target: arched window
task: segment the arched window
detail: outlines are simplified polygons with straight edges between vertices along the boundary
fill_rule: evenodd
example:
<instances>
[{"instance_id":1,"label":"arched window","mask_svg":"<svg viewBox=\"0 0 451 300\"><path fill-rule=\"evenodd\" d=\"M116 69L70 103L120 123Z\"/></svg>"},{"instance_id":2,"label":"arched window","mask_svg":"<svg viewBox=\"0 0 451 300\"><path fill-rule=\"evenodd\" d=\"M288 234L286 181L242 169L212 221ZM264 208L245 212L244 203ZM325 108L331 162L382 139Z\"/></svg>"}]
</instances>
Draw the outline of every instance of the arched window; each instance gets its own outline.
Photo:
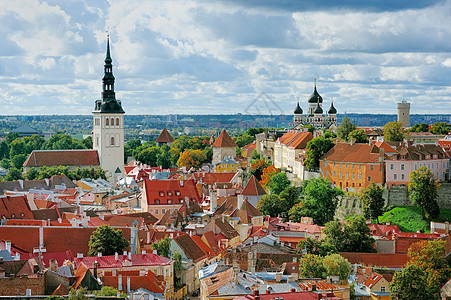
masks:
<instances>
[{"instance_id":1,"label":"arched window","mask_svg":"<svg viewBox=\"0 0 451 300\"><path fill-rule=\"evenodd\" d=\"M114 137L111 137L111 144L113 147L114 143Z\"/></svg>"},{"instance_id":2,"label":"arched window","mask_svg":"<svg viewBox=\"0 0 451 300\"><path fill-rule=\"evenodd\" d=\"M116 118L116 126L119 126L119 118Z\"/></svg>"},{"instance_id":3,"label":"arched window","mask_svg":"<svg viewBox=\"0 0 451 300\"><path fill-rule=\"evenodd\" d=\"M109 126L109 120L110 119L106 118L106 125Z\"/></svg>"},{"instance_id":4,"label":"arched window","mask_svg":"<svg viewBox=\"0 0 451 300\"><path fill-rule=\"evenodd\" d=\"M114 118L111 118L111 126L114 126Z\"/></svg>"}]
</instances>

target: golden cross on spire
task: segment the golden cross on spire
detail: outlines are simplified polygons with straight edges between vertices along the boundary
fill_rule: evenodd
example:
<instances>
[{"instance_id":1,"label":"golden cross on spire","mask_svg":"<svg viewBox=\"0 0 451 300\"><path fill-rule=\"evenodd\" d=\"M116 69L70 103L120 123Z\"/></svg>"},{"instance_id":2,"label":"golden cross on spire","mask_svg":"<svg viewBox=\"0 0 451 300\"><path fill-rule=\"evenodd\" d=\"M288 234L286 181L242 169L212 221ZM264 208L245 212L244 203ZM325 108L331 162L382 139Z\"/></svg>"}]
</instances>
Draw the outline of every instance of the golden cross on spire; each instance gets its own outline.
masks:
<instances>
[{"instance_id":1,"label":"golden cross on spire","mask_svg":"<svg viewBox=\"0 0 451 300\"><path fill-rule=\"evenodd\" d=\"M107 26L107 28L105 32L106 32L107 36L108 39L109 37L109 26Z\"/></svg>"},{"instance_id":2,"label":"golden cross on spire","mask_svg":"<svg viewBox=\"0 0 451 300\"><path fill-rule=\"evenodd\" d=\"M316 76L314 80L315 87L316 87L316 83L317 79Z\"/></svg>"}]
</instances>

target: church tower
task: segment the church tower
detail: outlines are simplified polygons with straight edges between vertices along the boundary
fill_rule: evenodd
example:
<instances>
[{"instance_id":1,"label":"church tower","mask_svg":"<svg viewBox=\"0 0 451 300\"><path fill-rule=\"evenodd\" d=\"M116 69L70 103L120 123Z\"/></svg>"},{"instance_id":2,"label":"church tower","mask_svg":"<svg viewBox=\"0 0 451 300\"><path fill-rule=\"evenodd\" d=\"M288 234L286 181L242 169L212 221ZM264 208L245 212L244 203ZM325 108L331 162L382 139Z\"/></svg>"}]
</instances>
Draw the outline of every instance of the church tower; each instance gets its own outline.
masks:
<instances>
[{"instance_id":1,"label":"church tower","mask_svg":"<svg viewBox=\"0 0 451 300\"><path fill-rule=\"evenodd\" d=\"M104 75L102 79L103 89L100 100L95 100L95 108L93 112L93 134L92 139L93 145L93 149L98 151L100 163L100 167L105 170L110 182L114 182L122 176L124 168L124 112L120 100L116 100L115 96L114 87L115 80L112 69L112 60L110 54L109 36L107 39L107 49L104 68Z\"/></svg>"},{"instance_id":2,"label":"church tower","mask_svg":"<svg viewBox=\"0 0 451 300\"><path fill-rule=\"evenodd\" d=\"M397 103L398 115L397 121L403 123L403 127L410 127L410 103L409 103L405 101L400 102L402 103Z\"/></svg>"}]
</instances>

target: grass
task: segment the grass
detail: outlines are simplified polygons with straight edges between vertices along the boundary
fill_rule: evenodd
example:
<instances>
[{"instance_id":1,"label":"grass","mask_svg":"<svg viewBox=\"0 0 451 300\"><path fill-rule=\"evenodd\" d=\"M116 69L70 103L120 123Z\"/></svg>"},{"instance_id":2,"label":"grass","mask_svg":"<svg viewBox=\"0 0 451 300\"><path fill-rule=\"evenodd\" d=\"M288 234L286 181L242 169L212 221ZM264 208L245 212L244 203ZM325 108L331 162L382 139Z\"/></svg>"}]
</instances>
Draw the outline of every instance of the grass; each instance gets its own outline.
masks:
<instances>
[{"instance_id":1,"label":"grass","mask_svg":"<svg viewBox=\"0 0 451 300\"><path fill-rule=\"evenodd\" d=\"M407 206L405 207L396 207L391 210L384 213L383 216L379 217L379 221L382 223L389 222L393 225L397 225L401 231L406 232L415 232L419 230L426 233L430 232L430 222L426 221L422 219L421 211L420 207ZM440 209L441 213L439 218L434 220L435 221L440 222L451 221L451 209Z\"/></svg>"}]
</instances>

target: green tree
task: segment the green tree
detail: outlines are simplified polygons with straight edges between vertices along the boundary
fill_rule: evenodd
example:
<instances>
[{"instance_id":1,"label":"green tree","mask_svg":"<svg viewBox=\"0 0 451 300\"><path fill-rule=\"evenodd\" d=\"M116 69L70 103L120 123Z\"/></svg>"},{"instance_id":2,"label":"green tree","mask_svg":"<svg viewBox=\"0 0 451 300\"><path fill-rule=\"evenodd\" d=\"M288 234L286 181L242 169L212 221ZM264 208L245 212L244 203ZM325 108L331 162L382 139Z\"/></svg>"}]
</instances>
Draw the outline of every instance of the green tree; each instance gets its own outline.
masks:
<instances>
[{"instance_id":1,"label":"green tree","mask_svg":"<svg viewBox=\"0 0 451 300\"><path fill-rule=\"evenodd\" d=\"M408 132L427 132L429 131L429 127L426 123L422 123L420 124L416 124L408 130L410 131Z\"/></svg>"},{"instance_id":2,"label":"green tree","mask_svg":"<svg viewBox=\"0 0 451 300\"><path fill-rule=\"evenodd\" d=\"M14 155L11 160L12 163L14 167L18 169L22 169L23 165L27 158L27 155L23 154L17 154L19 155Z\"/></svg>"},{"instance_id":3,"label":"green tree","mask_svg":"<svg viewBox=\"0 0 451 300\"><path fill-rule=\"evenodd\" d=\"M344 194L340 189L333 187L330 181L326 178L314 178L303 183L302 198L301 202L292 207L289 212L290 219L295 222L300 222L302 216L312 217L315 224L323 225L333 219L338 202L338 197Z\"/></svg>"},{"instance_id":4,"label":"green tree","mask_svg":"<svg viewBox=\"0 0 451 300\"><path fill-rule=\"evenodd\" d=\"M202 150L202 151L204 154L206 158L205 161L207 163L211 163L212 161L213 154L213 150L211 146L209 145L208 145L203 149Z\"/></svg>"},{"instance_id":5,"label":"green tree","mask_svg":"<svg viewBox=\"0 0 451 300\"><path fill-rule=\"evenodd\" d=\"M388 122L388 123L384 125L383 129L384 139L386 141L403 141L404 139L404 130L402 122Z\"/></svg>"},{"instance_id":6,"label":"green tree","mask_svg":"<svg viewBox=\"0 0 451 300\"><path fill-rule=\"evenodd\" d=\"M111 227L107 225L102 225L95 230L92 234L90 238L89 244L89 249L88 256L94 256L100 252L104 255L113 255L117 252L121 254L123 250L129 246L129 242L123 237L122 230L118 229L116 230Z\"/></svg>"},{"instance_id":7,"label":"green tree","mask_svg":"<svg viewBox=\"0 0 451 300\"><path fill-rule=\"evenodd\" d=\"M412 202L418 205L422 208L422 213L423 219L427 220L436 218L440 215L440 211L439 206L437 201L439 184L438 185L438 181L429 169L423 166L416 171L411 171L410 178L408 188L410 192L410 198Z\"/></svg>"},{"instance_id":8,"label":"green tree","mask_svg":"<svg viewBox=\"0 0 451 300\"><path fill-rule=\"evenodd\" d=\"M8 145L10 145L15 139L20 138L20 135L18 133L14 132L11 132L6 135L5 140Z\"/></svg>"},{"instance_id":9,"label":"green tree","mask_svg":"<svg viewBox=\"0 0 451 300\"><path fill-rule=\"evenodd\" d=\"M338 253L338 252L335 246L327 243L323 240L320 241L309 237L305 239L298 242L297 246L298 252L309 254L311 254L318 255L323 257L331 254Z\"/></svg>"},{"instance_id":10,"label":"green tree","mask_svg":"<svg viewBox=\"0 0 451 300\"><path fill-rule=\"evenodd\" d=\"M116 297L119 293L120 297L128 298L127 294L124 293L118 290L113 287L107 286L103 286L100 291L93 291L93 294L100 297Z\"/></svg>"},{"instance_id":11,"label":"green tree","mask_svg":"<svg viewBox=\"0 0 451 300\"><path fill-rule=\"evenodd\" d=\"M234 140L238 147L241 148L251 143L255 140L255 137L247 134L242 134L234 138Z\"/></svg>"},{"instance_id":12,"label":"green tree","mask_svg":"<svg viewBox=\"0 0 451 300\"><path fill-rule=\"evenodd\" d=\"M245 134L246 134L255 138L255 135L260 133L265 132L266 129L264 128L248 128Z\"/></svg>"},{"instance_id":13,"label":"green tree","mask_svg":"<svg viewBox=\"0 0 451 300\"><path fill-rule=\"evenodd\" d=\"M5 142L7 141L0 141L0 159L9 158L9 154L10 150L9 145Z\"/></svg>"},{"instance_id":14,"label":"green tree","mask_svg":"<svg viewBox=\"0 0 451 300\"><path fill-rule=\"evenodd\" d=\"M37 179L39 172L36 168L33 167L31 168L25 173L24 177L29 180L33 180Z\"/></svg>"},{"instance_id":15,"label":"green tree","mask_svg":"<svg viewBox=\"0 0 451 300\"><path fill-rule=\"evenodd\" d=\"M87 288L79 288L75 290L76 289L71 288L69 292L69 297L66 299L71 300L86 300L89 298L86 296L87 292Z\"/></svg>"},{"instance_id":16,"label":"green tree","mask_svg":"<svg viewBox=\"0 0 451 300\"><path fill-rule=\"evenodd\" d=\"M324 229L326 236L325 242L329 243L335 246L339 252L375 252L374 246L374 239L373 239L369 228L364 217L362 216L358 216L349 220L349 225L345 223L341 223L337 221L332 221L327 223Z\"/></svg>"},{"instance_id":17,"label":"green tree","mask_svg":"<svg viewBox=\"0 0 451 300\"><path fill-rule=\"evenodd\" d=\"M161 153L157 155L157 165L160 166L165 169L170 168L172 164L171 157L170 152L169 154L170 147L166 145L163 145L161 148Z\"/></svg>"},{"instance_id":18,"label":"green tree","mask_svg":"<svg viewBox=\"0 0 451 300\"><path fill-rule=\"evenodd\" d=\"M25 142L23 139L18 138L11 142L10 147L10 152L9 157L11 158L15 156L16 155L22 154L26 155L27 154L27 150Z\"/></svg>"},{"instance_id":19,"label":"green tree","mask_svg":"<svg viewBox=\"0 0 451 300\"><path fill-rule=\"evenodd\" d=\"M14 167L12 167L11 169L10 167L8 174L5 176L4 181L14 181L19 179L23 179L22 174L20 170Z\"/></svg>"},{"instance_id":20,"label":"green tree","mask_svg":"<svg viewBox=\"0 0 451 300\"><path fill-rule=\"evenodd\" d=\"M291 183L287 176L288 175L284 172L280 172L272 176L268 184L269 187L272 193L278 195L284 190L288 187L289 187Z\"/></svg>"},{"instance_id":21,"label":"green tree","mask_svg":"<svg viewBox=\"0 0 451 300\"><path fill-rule=\"evenodd\" d=\"M175 290L179 290L183 285L181 281L181 277L182 275L181 273L183 269L182 261L182 257L180 253L176 250L175 250L172 258L174 261L174 284Z\"/></svg>"},{"instance_id":22,"label":"green tree","mask_svg":"<svg viewBox=\"0 0 451 300\"><path fill-rule=\"evenodd\" d=\"M355 124L353 123L349 117L345 116L342 121L340 125L338 126L336 131L339 138L344 141L348 141L349 139L348 135L357 128Z\"/></svg>"},{"instance_id":23,"label":"green tree","mask_svg":"<svg viewBox=\"0 0 451 300\"><path fill-rule=\"evenodd\" d=\"M391 294L391 299L406 300L429 299L434 299L434 295L429 291L426 278L427 276L422 269L415 265L409 265L404 269L400 272L395 272L392 282L389 283L389 287Z\"/></svg>"},{"instance_id":24,"label":"green tree","mask_svg":"<svg viewBox=\"0 0 451 300\"><path fill-rule=\"evenodd\" d=\"M359 199L363 202L363 210L365 218L378 220L378 217L384 213L384 209L385 201L383 197L383 187L379 187L373 182L365 188L362 189L359 195Z\"/></svg>"},{"instance_id":25,"label":"green tree","mask_svg":"<svg viewBox=\"0 0 451 300\"><path fill-rule=\"evenodd\" d=\"M262 214L264 215L268 215L272 217L276 217L280 215L284 212L281 205L281 200L279 196L275 194L267 194L262 197L258 202L257 207Z\"/></svg>"},{"instance_id":26,"label":"green tree","mask_svg":"<svg viewBox=\"0 0 451 300\"><path fill-rule=\"evenodd\" d=\"M304 162L305 167L309 170L319 170L319 159L324 155L331 149L334 147L334 143L328 139L324 137L316 137L307 143L306 152L306 158Z\"/></svg>"},{"instance_id":27,"label":"green tree","mask_svg":"<svg viewBox=\"0 0 451 300\"><path fill-rule=\"evenodd\" d=\"M355 129L348 134L348 138L350 142L352 138L355 142L356 143L368 143L369 140L367 135L366 134L363 129Z\"/></svg>"},{"instance_id":28,"label":"green tree","mask_svg":"<svg viewBox=\"0 0 451 300\"><path fill-rule=\"evenodd\" d=\"M302 278L325 278L326 272L326 271L325 267L323 263L323 258L317 255L311 254L307 254L303 256L302 256L299 261L300 267L299 266L300 276Z\"/></svg>"},{"instance_id":29,"label":"green tree","mask_svg":"<svg viewBox=\"0 0 451 300\"><path fill-rule=\"evenodd\" d=\"M326 274L329 276L338 276L342 280L347 280L351 272L351 266L350 262L339 254L335 253L336 254L331 254L324 257L323 262L324 266L326 270Z\"/></svg>"},{"instance_id":30,"label":"green tree","mask_svg":"<svg viewBox=\"0 0 451 300\"><path fill-rule=\"evenodd\" d=\"M40 150L45 142L45 140L44 138L39 136L36 134L35 134L30 137L24 137L24 140L26 144L27 154L32 152L34 150Z\"/></svg>"},{"instance_id":31,"label":"green tree","mask_svg":"<svg viewBox=\"0 0 451 300\"><path fill-rule=\"evenodd\" d=\"M298 187L292 186L288 186L279 194L280 198L280 200L283 212L288 212L292 207L300 202L300 190Z\"/></svg>"},{"instance_id":32,"label":"green tree","mask_svg":"<svg viewBox=\"0 0 451 300\"><path fill-rule=\"evenodd\" d=\"M92 137L93 136L89 136L85 138L81 141L84 146L84 148L88 149L92 149L93 148Z\"/></svg>"},{"instance_id":33,"label":"green tree","mask_svg":"<svg viewBox=\"0 0 451 300\"><path fill-rule=\"evenodd\" d=\"M430 131L431 133L441 135L448 134L451 130L451 124L449 124L445 122L436 122L438 123L434 123Z\"/></svg>"},{"instance_id":34,"label":"green tree","mask_svg":"<svg viewBox=\"0 0 451 300\"><path fill-rule=\"evenodd\" d=\"M157 254L165 257L170 258L171 254L170 247L171 238L170 240L169 237L165 237L165 238L160 240L160 241L152 243L151 246L152 249L157 250Z\"/></svg>"},{"instance_id":35,"label":"green tree","mask_svg":"<svg viewBox=\"0 0 451 300\"><path fill-rule=\"evenodd\" d=\"M141 151L136 157L137 160L152 167L156 167L157 165L157 161L158 157L162 152L161 148L156 146L154 147L147 148Z\"/></svg>"}]
</instances>

